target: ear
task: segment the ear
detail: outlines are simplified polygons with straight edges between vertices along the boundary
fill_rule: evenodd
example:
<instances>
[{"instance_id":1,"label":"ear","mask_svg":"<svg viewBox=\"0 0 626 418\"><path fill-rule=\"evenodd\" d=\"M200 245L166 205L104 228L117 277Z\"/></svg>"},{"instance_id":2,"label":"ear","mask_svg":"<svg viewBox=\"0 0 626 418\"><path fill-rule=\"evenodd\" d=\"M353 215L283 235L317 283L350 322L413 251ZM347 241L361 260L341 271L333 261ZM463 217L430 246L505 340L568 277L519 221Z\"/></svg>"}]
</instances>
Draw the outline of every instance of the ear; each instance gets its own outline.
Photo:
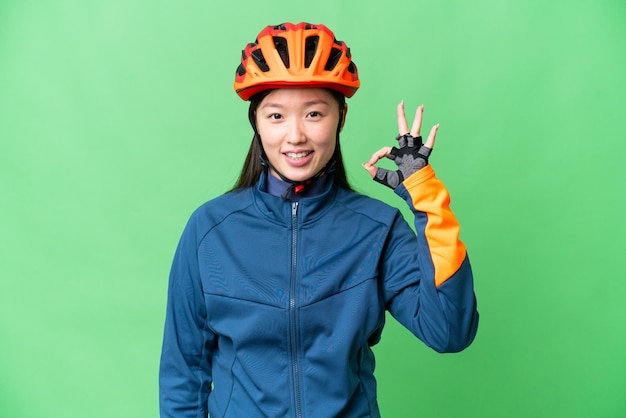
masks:
<instances>
[{"instance_id":1,"label":"ear","mask_svg":"<svg viewBox=\"0 0 626 418\"><path fill-rule=\"evenodd\" d=\"M341 132L345 123L348 110L348 105L346 102L344 105L342 114L341 119L339 131Z\"/></svg>"}]
</instances>

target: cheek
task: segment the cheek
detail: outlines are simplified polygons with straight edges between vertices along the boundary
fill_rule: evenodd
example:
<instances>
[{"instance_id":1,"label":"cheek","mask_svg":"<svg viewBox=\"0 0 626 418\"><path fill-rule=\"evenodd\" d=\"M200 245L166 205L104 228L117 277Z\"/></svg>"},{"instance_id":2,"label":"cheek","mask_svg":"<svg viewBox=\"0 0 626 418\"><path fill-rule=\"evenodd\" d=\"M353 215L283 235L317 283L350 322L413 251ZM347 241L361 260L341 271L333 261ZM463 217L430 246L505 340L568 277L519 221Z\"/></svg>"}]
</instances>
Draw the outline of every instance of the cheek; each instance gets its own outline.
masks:
<instances>
[{"instance_id":1,"label":"cheek","mask_svg":"<svg viewBox=\"0 0 626 418\"><path fill-rule=\"evenodd\" d=\"M327 147L328 153L332 155L334 153L336 146L336 141L334 137L327 145Z\"/></svg>"},{"instance_id":2,"label":"cheek","mask_svg":"<svg viewBox=\"0 0 626 418\"><path fill-rule=\"evenodd\" d=\"M336 147L336 140L333 136L332 140L326 140L322 143L317 144L318 157L319 164L323 165L328 163L334 154Z\"/></svg>"},{"instance_id":3,"label":"cheek","mask_svg":"<svg viewBox=\"0 0 626 418\"><path fill-rule=\"evenodd\" d=\"M327 151L332 154L336 146L336 127L331 128L327 128L322 132L320 132L319 138L317 142L318 147Z\"/></svg>"},{"instance_id":4,"label":"cheek","mask_svg":"<svg viewBox=\"0 0 626 418\"><path fill-rule=\"evenodd\" d=\"M261 143L265 149L271 148L276 146L279 142L277 134L275 131L262 124L261 125L257 124L257 132L261 139Z\"/></svg>"}]
</instances>

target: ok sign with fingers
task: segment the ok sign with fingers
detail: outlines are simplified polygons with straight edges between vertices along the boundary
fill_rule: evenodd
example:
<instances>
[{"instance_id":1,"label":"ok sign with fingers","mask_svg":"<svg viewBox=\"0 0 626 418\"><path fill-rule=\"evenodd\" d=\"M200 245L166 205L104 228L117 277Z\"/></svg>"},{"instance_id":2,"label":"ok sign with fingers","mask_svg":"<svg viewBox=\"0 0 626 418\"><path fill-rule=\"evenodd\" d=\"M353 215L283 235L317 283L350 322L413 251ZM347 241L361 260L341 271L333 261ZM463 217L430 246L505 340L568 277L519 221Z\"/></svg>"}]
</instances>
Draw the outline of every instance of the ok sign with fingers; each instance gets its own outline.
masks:
<instances>
[{"instance_id":1,"label":"ok sign with fingers","mask_svg":"<svg viewBox=\"0 0 626 418\"><path fill-rule=\"evenodd\" d=\"M397 137L399 148L386 146L374 153L368 162L361 165L368 171L375 181L394 189L407 178L414 173L428 164L428 159L434 145L435 139L439 124L432 127L427 140L425 144L422 143L422 138L420 135L424 105L420 105L417 109L410 132L409 130L404 111L404 102L401 102L397 108L398 127L399 133ZM393 171L374 166L378 161L385 157L394 161L398 167L398 170Z\"/></svg>"}]
</instances>

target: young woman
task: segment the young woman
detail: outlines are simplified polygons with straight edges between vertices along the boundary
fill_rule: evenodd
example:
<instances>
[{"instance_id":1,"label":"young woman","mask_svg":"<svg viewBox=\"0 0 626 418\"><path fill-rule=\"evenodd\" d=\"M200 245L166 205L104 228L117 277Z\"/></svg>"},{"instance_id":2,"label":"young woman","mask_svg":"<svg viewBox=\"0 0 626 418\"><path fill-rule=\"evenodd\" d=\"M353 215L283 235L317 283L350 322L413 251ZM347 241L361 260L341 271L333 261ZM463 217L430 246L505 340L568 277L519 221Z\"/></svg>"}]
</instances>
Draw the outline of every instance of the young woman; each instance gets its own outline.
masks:
<instances>
[{"instance_id":1,"label":"young woman","mask_svg":"<svg viewBox=\"0 0 626 418\"><path fill-rule=\"evenodd\" d=\"M182 235L171 270L160 376L161 417L338 417L378 417L372 346L379 342L387 311L429 346L440 352L457 352L470 345L476 333L478 321L472 274L464 245L459 240L459 226L448 205L450 196L427 161L438 129L435 125L423 147L420 132L423 107L419 107L410 130L405 119L403 105L398 105L398 147L379 149L364 166L375 180L394 189L413 211L417 237L397 209L352 191L347 180L338 137L347 116L346 97L351 97L359 86L358 74L347 47L324 25L286 24L266 28L244 49L234 88L242 99L250 101L249 118L255 133L240 178L234 189L196 209ZM396 172L375 167L376 161L387 156L398 164Z\"/></svg>"}]
</instances>

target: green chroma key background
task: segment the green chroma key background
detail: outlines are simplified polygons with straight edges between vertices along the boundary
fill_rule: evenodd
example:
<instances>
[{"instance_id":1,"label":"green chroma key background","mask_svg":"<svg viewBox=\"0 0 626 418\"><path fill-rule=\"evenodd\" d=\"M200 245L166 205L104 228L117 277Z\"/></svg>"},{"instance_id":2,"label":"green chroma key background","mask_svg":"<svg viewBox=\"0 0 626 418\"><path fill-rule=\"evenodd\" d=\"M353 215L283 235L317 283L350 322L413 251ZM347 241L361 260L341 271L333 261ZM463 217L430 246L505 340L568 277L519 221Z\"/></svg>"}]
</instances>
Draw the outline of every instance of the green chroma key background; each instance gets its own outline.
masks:
<instances>
[{"instance_id":1,"label":"green chroma key background","mask_svg":"<svg viewBox=\"0 0 626 418\"><path fill-rule=\"evenodd\" d=\"M476 342L464 353L442 356L431 351L390 318L381 343L376 347L380 405L384 417L626 417L625 377L626 369L625 193L626 5L619 1L449 1L395 0L374 2L322 0L315 2L154 1L0 0L0 417L15 418L119 417L150 418L158 416L157 379L168 272L175 246L188 216L198 205L228 189L234 182L251 137L246 104L233 93L232 84L241 49L266 25L287 21L325 23L350 45L363 85L352 100L342 141L350 178L356 189L403 208L404 202L387 189L371 181L360 165L379 147L395 142L395 104L404 99L410 119L416 106L425 102L424 130L441 123L432 165L450 190L475 272L481 322Z\"/></svg>"}]
</instances>

